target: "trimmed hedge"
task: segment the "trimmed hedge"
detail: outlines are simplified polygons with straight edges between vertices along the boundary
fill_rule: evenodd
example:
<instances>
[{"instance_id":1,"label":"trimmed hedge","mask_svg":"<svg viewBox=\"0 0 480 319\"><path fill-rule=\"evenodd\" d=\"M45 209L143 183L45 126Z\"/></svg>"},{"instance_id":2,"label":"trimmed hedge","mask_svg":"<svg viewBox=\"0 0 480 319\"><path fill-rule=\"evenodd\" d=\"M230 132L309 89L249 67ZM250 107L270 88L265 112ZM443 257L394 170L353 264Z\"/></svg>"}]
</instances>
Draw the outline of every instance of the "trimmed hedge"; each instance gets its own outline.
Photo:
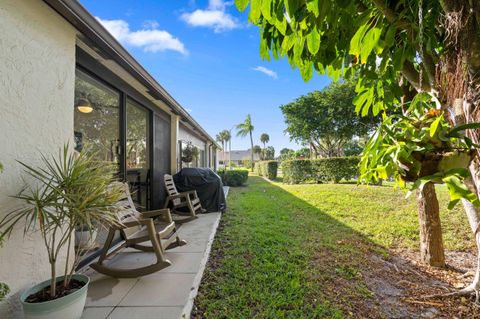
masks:
<instances>
[{"instance_id":1,"label":"trimmed hedge","mask_svg":"<svg viewBox=\"0 0 480 319\"><path fill-rule=\"evenodd\" d=\"M276 161L260 161L255 163L255 165L254 169L255 173L261 176L263 176L271 180L276 179L277 175L278 167L278 162Z\"/></svg>"},{"instance_id":2,"label":"trimmed hedge","mask_svg":"<svg viewBox=\"0 0 480 319\"><path fill-rule=\"evenodd\" d=\"M310 160L291 160L282 162L283 179L284 183L295 184L302 183L311 180L318 182L330 182L339 183L342 179L349 180L359 177L358 166L361 157L353 156L351 157L339 157L325 158Z\"/></svg>"},{"instance_id":3,"label":"trimmed hedge","mask_svg":"<svg viewBox=\"0 0 480 319\"><path fill-rule=\"evenodd\" d=\"M248 174L249 174L248 170L221 170L223 171L218 171L218 175L221 177L223 185L227 186L231 186L234 187L243 185L248 179Z\"/></svg>"}]
</instances>

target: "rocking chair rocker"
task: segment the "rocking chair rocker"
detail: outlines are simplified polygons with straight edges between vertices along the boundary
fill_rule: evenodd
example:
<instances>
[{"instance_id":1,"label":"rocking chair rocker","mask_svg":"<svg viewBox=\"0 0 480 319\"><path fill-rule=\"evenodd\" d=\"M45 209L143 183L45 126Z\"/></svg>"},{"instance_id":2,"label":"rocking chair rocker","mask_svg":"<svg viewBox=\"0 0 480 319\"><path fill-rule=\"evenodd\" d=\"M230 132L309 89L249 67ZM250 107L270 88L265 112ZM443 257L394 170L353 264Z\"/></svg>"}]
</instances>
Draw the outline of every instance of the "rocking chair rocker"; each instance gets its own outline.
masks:
<instances>
[{"instance_id":1,"label":"rocking chair rocker","mask_svg":"<svg viewBox=\"0 0 480 319\"><path fill-rule=\"evenodd\" d=\"M119 226L109 228L107 238L104 244L102 252L97 262L91 265L91 268L103 274L114 277L125 278L132 278L147 275L160 270L172 264L165 256L165 250L173 247L185 245L187 243L180 239L176 231L175 223L173 221L169 209L162 209L144 212L138 212L132 200L127 182L122 184L126 196L115 205L119 222ZM122 248L130 247L147 252L154 252L156 256L156 263L147 266L131 269L122 269L109 267L103 263L108 255L112 254ZM113 251L109 253L116 231L119 231L123 242L120 246ZM145 242L151 242L151 246L141 245Z\"/></svg>"}]
</instances>

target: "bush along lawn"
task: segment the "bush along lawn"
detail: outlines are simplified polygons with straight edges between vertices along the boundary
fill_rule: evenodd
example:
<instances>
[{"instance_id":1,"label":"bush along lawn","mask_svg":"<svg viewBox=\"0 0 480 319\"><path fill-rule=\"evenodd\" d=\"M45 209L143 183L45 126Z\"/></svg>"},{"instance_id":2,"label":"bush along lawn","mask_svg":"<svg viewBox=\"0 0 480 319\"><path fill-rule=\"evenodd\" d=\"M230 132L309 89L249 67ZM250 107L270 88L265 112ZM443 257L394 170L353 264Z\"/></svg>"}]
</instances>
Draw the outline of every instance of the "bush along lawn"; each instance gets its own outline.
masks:
<instances>
[{"instance_id":1,"label":"bush along lawn","mask_svg":"<svg viewBox=\"0 0 480 319\"><path fill-rule=\"evenodd\" d=\"M276 161L271 160L269 161L262 161L256 162L254 168L255 174L265 177L271 180L275 180L277 177L278 166L278 162Z\"/></svg>"},{"instance_id":2,"label":"bush along lawn","mask_svg":"<svg viewBox=\"0 0 480 319\"><path fill-rule=\"evenodd\" d=\"M308 181L321 182L333 182L337 183L342 180L349 180L359 177L358 166L360 159L358 156L352 156L350 157L335 157L315 159L292 160L284 161L282 164L284 182L290 184L296 184Z\"/></svg>"},{"instance_id":3,"label":"bush along lawn","mask_svg":"<svg viewBox=\"0 0 480 319\"><path fill-rule=\"evenodd\" d=\"M404 199L404 193L389 186L358 186L350 184L289 185L269 182L257 176L250 176L248 187L232 189L229 195L229 209L223 216L195 304L192 318L419 318L423 316L446 318L480 316L479 310L464 299L454 298L424 301L421 295L445 292L445 288L458 283L452 281L460 275L459 269L436 270L417 265L414 258L418 243L418 218L414 199ZM441 213L446 248L453 253L473 257L470 265L474 267L474 255L469 255L474 246L462 210L446 211L447 191L442 188L438 190L440 202L445 203Z\"/></svg>"},{"instance_id":4,"label":"bush along lawn","mask_svg":"<svg viewBox=\"0 0 480 319\"><path fill-rule=\"evenodd\" d=\"M248 179L249 172L248 170L240 169L237 169L233 170L222 170L218 172L218 174L221 178L224 186L230 186L234 187L241 186L246 183Z\"/></svg>"}]
</instances>

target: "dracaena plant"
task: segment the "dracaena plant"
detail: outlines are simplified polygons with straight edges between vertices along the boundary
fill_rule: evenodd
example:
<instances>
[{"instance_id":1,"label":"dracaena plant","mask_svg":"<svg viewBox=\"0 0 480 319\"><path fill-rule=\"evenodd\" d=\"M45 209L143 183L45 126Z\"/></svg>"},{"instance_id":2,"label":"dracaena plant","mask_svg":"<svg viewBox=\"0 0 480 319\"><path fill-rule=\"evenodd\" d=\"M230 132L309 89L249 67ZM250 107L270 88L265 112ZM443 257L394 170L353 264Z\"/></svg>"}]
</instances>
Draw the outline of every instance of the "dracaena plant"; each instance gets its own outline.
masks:
<instances>
[{"instance_id":1,"label":"dracaena plant","mask_svg":"<svg viewBox=\"0 0 480 319\"><path fill-rule=\"evenodd\" d=\"M115 212L111 207L121 198L123 193L119 186L111 186L114 176L115 168L109 163L98 161L95 153L85 150L78 154L74 154L67 143L59 152L57 156L42 155L40 166L32 166L19 162L24 168L25 178L28 182L19 194L12 196L24 202L22 206L6 214L0 221L0 240L9 237L17 224L22 224L24 232L39 232L51 267L50 299L54 299L62 294L70 283L73 274L80 259L80 250L73 251L73 235L77 224L86 225L89 230L93 232L95 225L103 225L107 227L118 224ZM56 281L58 256L66 250L67 257L63 270L63 281Z\"/></svg>"},{"instance_id":2,"label":"dracaena plant","mask_svg":"<svg viewBox=\"0 0 480 319\"><path fill-rule=\"evenodd\" d=\"M456 126L450 124L444 111L437 109L427 93L419 93L413 100L404 114L395 114L384 118L382 123L366 145L360 162L361 182L376 182L392 175L398 185L409 189L407 196L415 189L422 189L427 182L446 183L450 196L449 209L453 207L461 198L465 198L476 205L480 205L477 196L471 192L463 182L470 174L468 167L477 146L467 137L463 134L464 130L480 127L479 123L474 123Z\"/></svg>"}]
</instances>

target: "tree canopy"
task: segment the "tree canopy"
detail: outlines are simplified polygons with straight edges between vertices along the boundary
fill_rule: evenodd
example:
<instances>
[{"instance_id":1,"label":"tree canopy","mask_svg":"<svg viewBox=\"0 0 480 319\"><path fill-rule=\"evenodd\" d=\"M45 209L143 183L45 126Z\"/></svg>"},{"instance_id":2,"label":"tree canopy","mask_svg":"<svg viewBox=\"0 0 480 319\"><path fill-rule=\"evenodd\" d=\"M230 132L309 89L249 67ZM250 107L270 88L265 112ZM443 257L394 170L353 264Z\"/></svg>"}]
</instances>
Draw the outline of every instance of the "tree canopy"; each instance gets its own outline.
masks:
<instances>
[{"instance_id":1,"label":"tree canopy","mask_svg":"<svg viewBox=\"0 0 480 319\"><path fill-rule=\"evenodd\" d=\"M478 196L480 188L480 161L478 157L478 147L480 140L479 124L480 116L480 1L462 0L235 0L238 9L244 11L250 3L249 21L260 27L260 54L265 59L287 57L292 67L299 68L304 79L309 80L315 71L321 74L327 74L334 79L358 77L356 88L358 95L355 99L356 111L363 116L370 114L376 115L387 109L401 107L403 113L398 121L384 115L384 122L369 142L362 158L361 168L363 175L374 176L380 173L384 174L387 167L403 181L412 166L421 173L428 162L425 157L429 152L444 159L445 153L457 152L471 155L465 165L448 170L430 170L427 177L416 174L418 178L413 184L412 191L416 186L422 192L423 187L435 178L446 183L453 202L462 201L479 248L480 240L478 234L480 215ZM461 290L462 294L477 293L477 302L480 302L480 267L478 267L473 283ZM397 147L395 140L400 140L401 136L406 136L410 142ZM435 144L457 147L461 149L440 149Z\"/></svg>"},{"instance_id":2,"label":"tree canopy","mask_svg":"<svg viewBox=\"0 0 480 319\"><path fill-rule=\"evenodd\" d=\"M337 79L341 76L349 77L356 73L360 79L357 86L358 97L356 101L357 111L365 115L371 110L375 115L385 108L395 106L410 86L418 90L428 91L437 90L433 95L442 102L451 102L457 93L448 86L462 87L469 78L479 85L480 79L475 74L480 74L480 2L464 0L457 1L449 0L368 0L364 1L330 0L235 0L238 10L244 11L250 2L249 21L261 27L260 50L262 58L269 60L270 54L277 58L286 56L293 68L298 66L304 79L309 80L315 71ZM466 65L467 75L457 74L459 62ZM461 81L447 85L446 81L456 79ZM469 95L475 95L478 104L479 94L471 91Z\"/></svg>"},{"instance_id":3,"label":"tree canopy","mask_svg":"<svg viewBox=\"0 0 480 319\"><path fill-rule=\"evenodd\" d=\"M322 91L315 91L298 98L293 102L280 107L283 113L287 126L286 133L288 133L291 139L303 144L311 145L315 151L316 155L328 157L345 155L343 149L346 143L351 140L353 136L363 136L374 130L378 124L378 119L371 117L365 117L361 118L356 115L353 101L356 95L353 81L342 81L344 82L334 83L330 85Z\"/></svg>"}]
</instances>

